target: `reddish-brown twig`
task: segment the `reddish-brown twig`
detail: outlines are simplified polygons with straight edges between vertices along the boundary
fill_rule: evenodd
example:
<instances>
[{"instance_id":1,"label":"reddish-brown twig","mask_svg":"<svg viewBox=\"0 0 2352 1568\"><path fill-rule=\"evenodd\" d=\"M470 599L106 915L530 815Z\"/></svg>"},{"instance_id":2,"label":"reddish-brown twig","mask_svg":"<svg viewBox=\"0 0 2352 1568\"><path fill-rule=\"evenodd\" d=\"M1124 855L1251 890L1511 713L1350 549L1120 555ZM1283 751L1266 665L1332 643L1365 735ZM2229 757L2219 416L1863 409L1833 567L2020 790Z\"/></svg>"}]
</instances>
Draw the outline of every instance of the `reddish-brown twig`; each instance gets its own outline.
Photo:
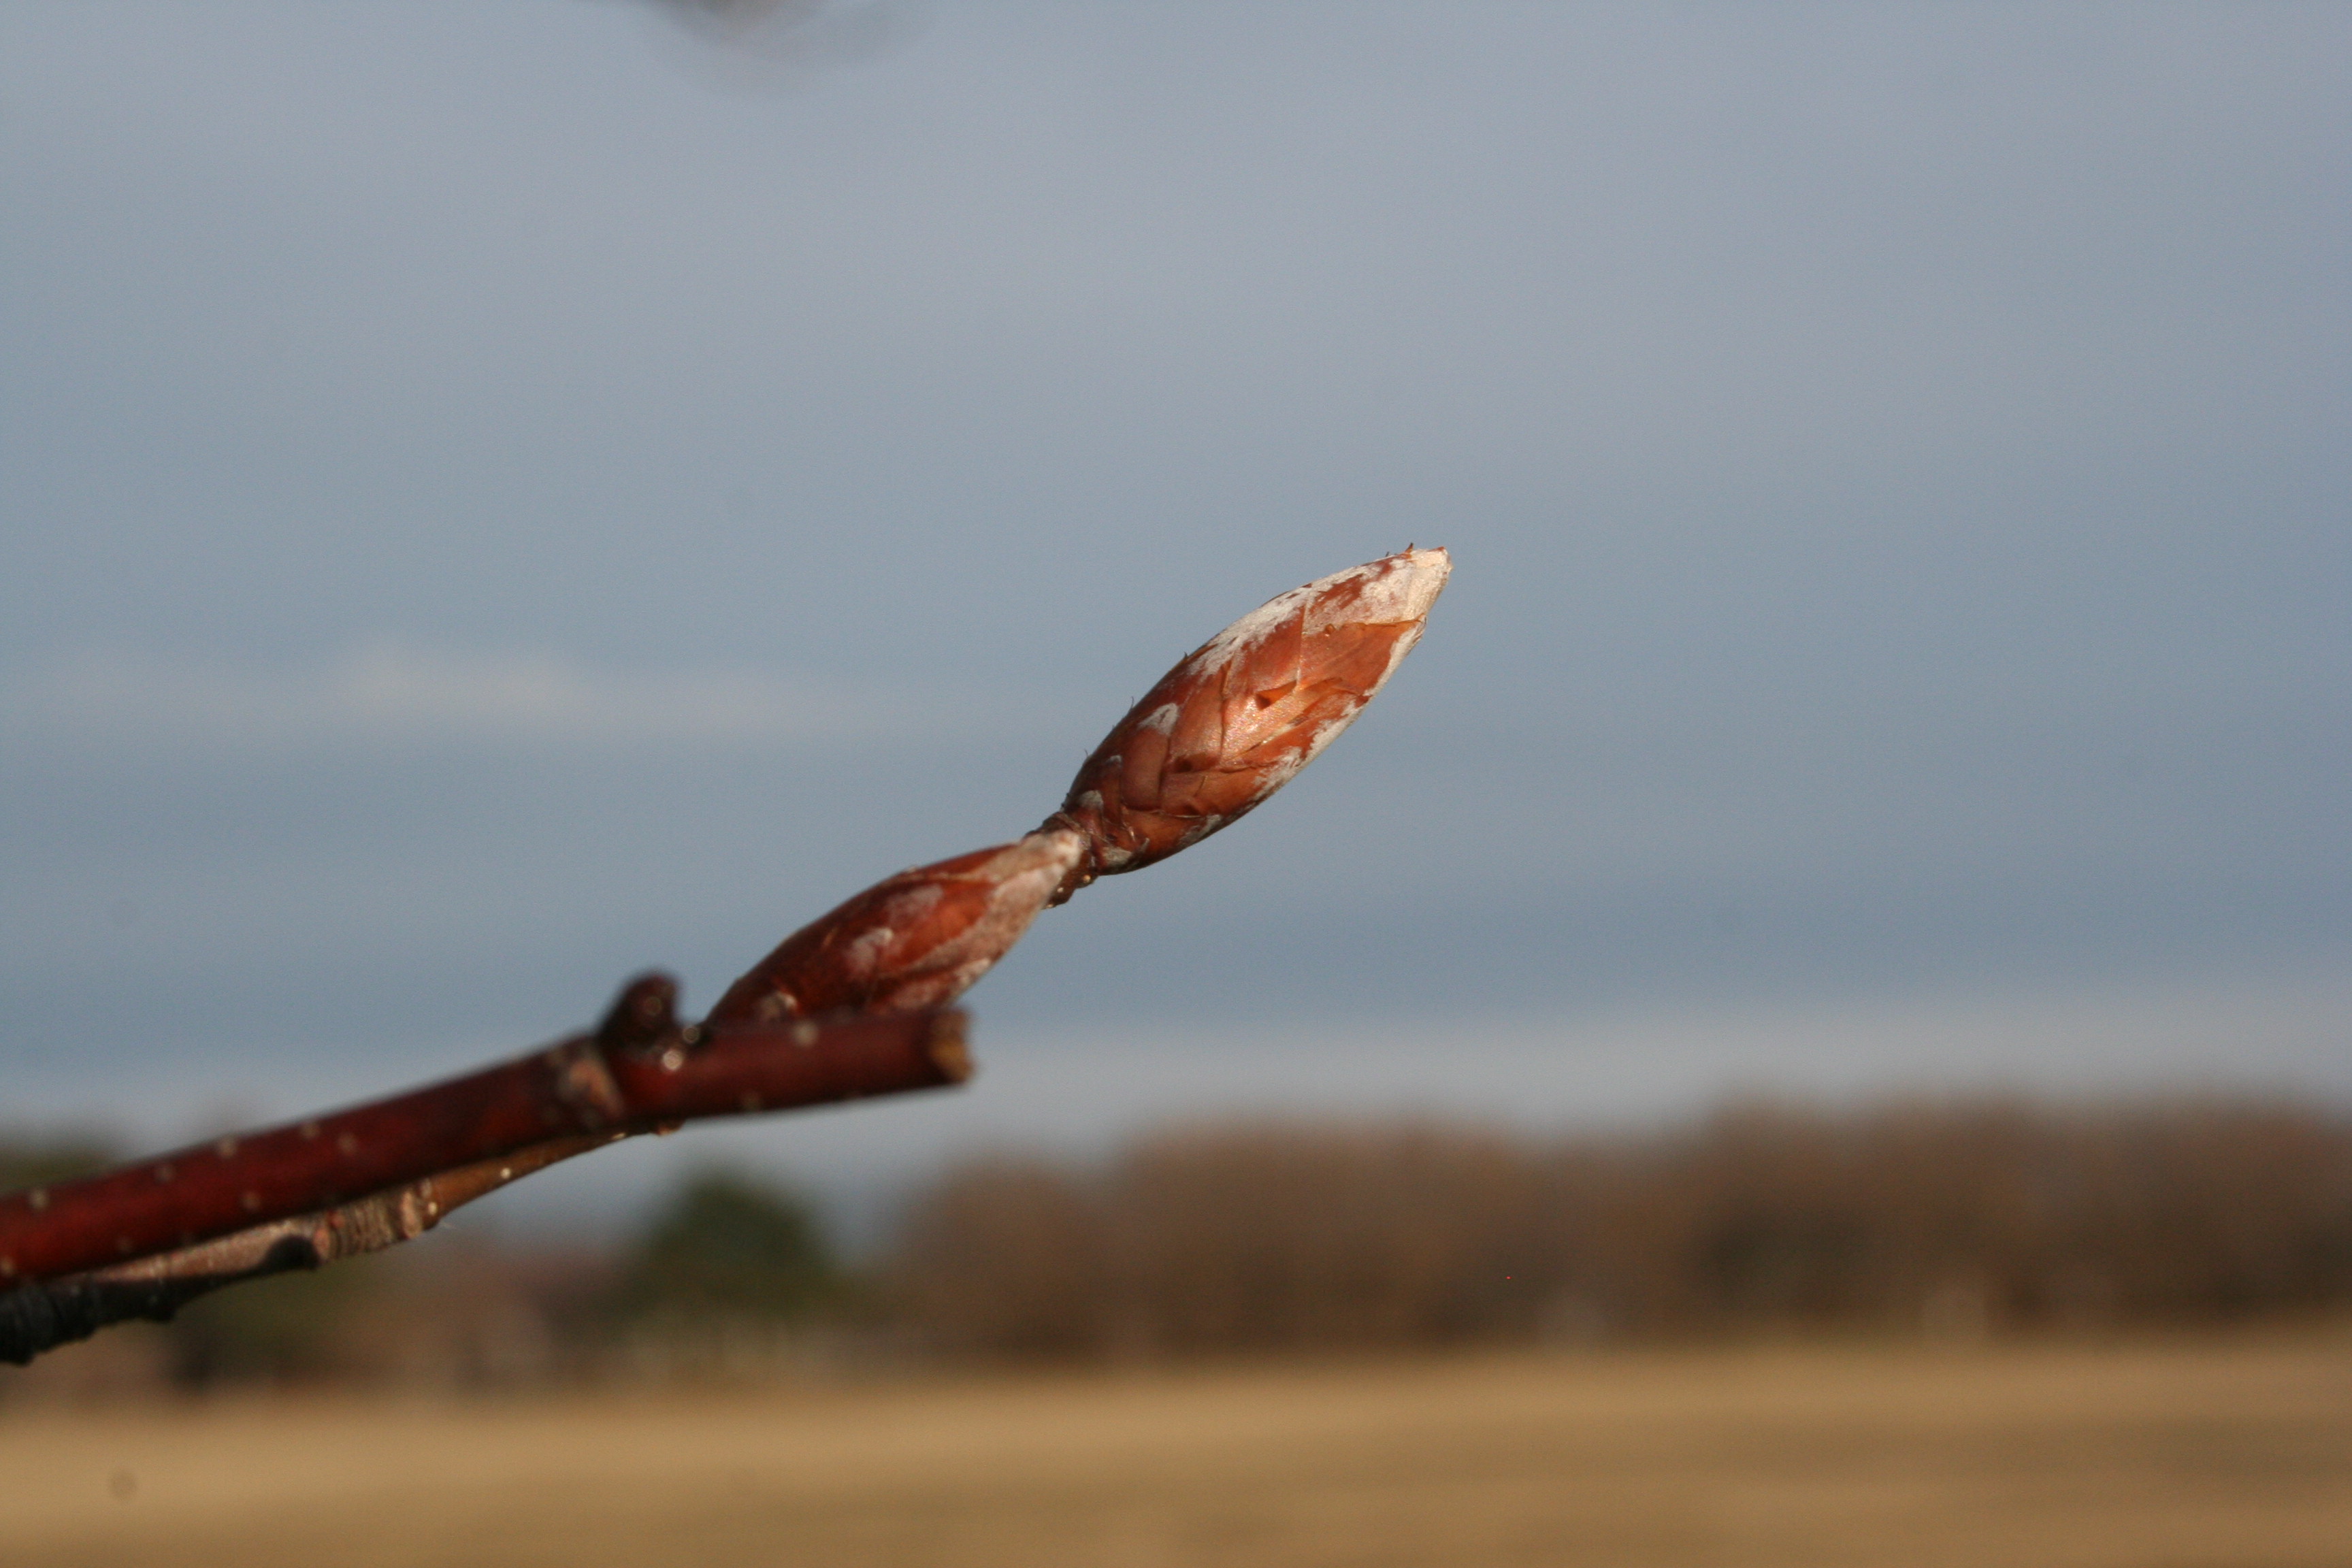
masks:
<instances>
[{"instance_id":1,"label":"reddish-brown twig","mask_svg":"<svg viewBox=\"0 0 2352 1568\"><path fill-rule=\"evenodd\" d=\"M798 1106L959 1081L965 1069L959 1015L927 1013L806 1020L782 1026L678 1027L669 1011L676 986L665 977L648 977L630 986L600 1032L573 1037L514 1061L402 1095L280 1127L195 1145L79 1181L37 1187L0 1199L0 1276L35 1280L196 1244L278 1219L302 1215L550 1142L634 1132L688 1119Z\"/></svg>"},{"instance_id":2,"label":"reddish-brown twig","mask_svg":"<svg viewBox=\"0 0 2352 1568\"><path fill-rule=\"evenodd\" d=\"M680 1027L672 1016L675 984L655 975L632 985L595 1035L568 1039L520 1061L329 1117L182 1151L76 1183L0 1198L0 1275L29 1282L0 1299L0 1354L15 1360L128 1315L163 1316L194 1293L258 1273L316 1264L415 1236L460 1203L607 1141L697 1116L772 1109L958 1081L968 1072L956 1014L931 1014L972 984L1021 937L1038 912L1102 876L1140 868L1196 842L1263 803L1355 718L1414 644L1451 568L1445 551L1410 549L1283 594L1198 648L1152 688L1084 763L1061 808L1024 840L896 874L802 928L729 989L704 1025Z\"/></svg>"},{"instance_id":3,"label":"reddish-brown twig","mask_svg":"<svg viewBox=\"0 0 2352 1568\"><path fill-rule=\"evenodd\" d=\"M19 1362L127 1319L167 1319L190 1300L224 1286L379 1249L422 1235L455 1209L547 1165L629 1135L706 1117L784 1109L961 1083L970 1075L961 1014L951 1010L800 1021L782 1026L678 1026L672 1014L675 983L655 974L628 986L601 1028L488 1070L305 1122L192 1147L80 1182L57 1184L0 1199L0 1254L23 1280L0 1295L0 1361ZM131 1260L90 1267L110 1249ZM549 1139L552 1126L578 1130ZM338 1201L356 1186L368 1195Z\"/></svg>"}]
</instances>

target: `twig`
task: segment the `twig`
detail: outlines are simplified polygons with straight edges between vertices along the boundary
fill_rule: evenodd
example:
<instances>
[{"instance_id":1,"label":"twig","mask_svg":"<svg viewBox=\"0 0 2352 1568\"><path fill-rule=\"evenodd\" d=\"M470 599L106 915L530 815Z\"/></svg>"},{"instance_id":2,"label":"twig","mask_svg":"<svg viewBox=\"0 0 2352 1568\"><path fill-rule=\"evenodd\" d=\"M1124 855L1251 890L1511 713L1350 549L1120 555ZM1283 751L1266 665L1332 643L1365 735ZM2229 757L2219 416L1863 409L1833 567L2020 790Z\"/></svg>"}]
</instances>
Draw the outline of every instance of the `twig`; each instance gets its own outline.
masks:
<instances>
[{"instance_id":1,"label":"twig","mask_svg":"<svg viewBox=\"0 0 2352 1568\"><path fill-rule=\"evenodd\" d=\"M675 984L651 975L632 984L597 1034L578 1036L499 1068L295 1125L194 1146L79 1182L58 1184L0 1199L0 1253L24 1282L0 1294L0 1360L16 1363L128 1318L165 1320L189 1300L226 1285L379 1249L422 1235L456 1209L544 1166L639 1132L669 1130L689 1120L785 1109L961 1083L971 1076L961 1013L953 1010L798 1022L788 1026L678 1027L667 1012ZM658 1025L631 1036L628 1015L653 1003ZM131 1260L93 1267L105 1247ZM339 1203L340 1193L373 1188L366 1196ZM575 1129L555 1139L544 1135L554 1125Z\"/></svg>"},{"instance_id":2,"label":"twig","mask_svg":"<svg viewBox=\"0 0 2352 1568\"><path fill-rule=\"evenodd\" d=\"M651 974L627 987L601 1026L512 1063L349 1111L177 1152L87 1179L0 1198L0 1279L26 1281L0 1298L0 1359L18 1361L124 1317L166 1317L187 1300L220 1285L389 1246L420 1234L454 1208L533 1171L625 1136L701 1116L779 1109L957 1082L968 1075L958 1014L940 1012L1007 952L1038 914L1101 876L1140 868L1196 842L1263 803L1354 719L1414 645L1451 568L1445 551L1410 549L1281 595L1198 648L1152 688L1084 763L1061 808L1027 837L887 878L794 933L730 988L702 1026L677 1024L674 981Z\"/></svg>"},{"instance_id":3,"label":"twig","mask_svg":"<svg viewBox=\"0 0 2352 1568\"><path fill-rule=\"evenodd\" d=\"M576 1036L512 1062L380 1101L272 1129L186 1148L79 1181L35 1188L0 1200L0 1275L37 1280L194 1244L285 1216L317 1211L559 1138L625 1134L688 1119L795 1106L956 1081L941 1061L961 1064L960 1020L924 1014L801 1021L790 1026L679 1027L669 1014L675 983L651 976L630 986L597 1034Z\"/></svg>"}]
</instances>

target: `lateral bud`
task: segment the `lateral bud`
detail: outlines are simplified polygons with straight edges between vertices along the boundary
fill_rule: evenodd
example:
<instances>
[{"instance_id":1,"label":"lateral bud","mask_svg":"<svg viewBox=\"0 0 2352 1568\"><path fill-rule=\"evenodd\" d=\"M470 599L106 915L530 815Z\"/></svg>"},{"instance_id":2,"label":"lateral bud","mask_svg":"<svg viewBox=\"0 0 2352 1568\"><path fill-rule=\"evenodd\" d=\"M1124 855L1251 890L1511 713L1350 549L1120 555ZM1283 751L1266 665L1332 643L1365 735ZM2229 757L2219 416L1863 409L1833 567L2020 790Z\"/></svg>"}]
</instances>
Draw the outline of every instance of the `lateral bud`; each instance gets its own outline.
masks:
<instances>
[{"instance_id":1,"label":"lateral bud","mask_svg":"<svg viewBox=\"0 0 2352 1568\"><path fill-rule=\"evenodd\" d=\"M1049 826L1015 842L903 871L869 888L797 931L733 984L709 1015L709 1024L768 1023L845 1010L866 1014L908 1011L944 1005L971 985L1019 939L1086 853L1086 839L1073 829Z\"/></svg>"},{"instance_id":2,"label":"lateral bud","mask_svg":"<svg viewBox=\"0 0 2352 1568\"><path fill-rule=\"evenodd\" d=\"M639 975L626 984L594 1031L598 1046L607 1050L624 1050L639 1054L649 1052L677 1028L676 1007L679 985L671 975L656 971Z\"/></svg>"}]
</instances>

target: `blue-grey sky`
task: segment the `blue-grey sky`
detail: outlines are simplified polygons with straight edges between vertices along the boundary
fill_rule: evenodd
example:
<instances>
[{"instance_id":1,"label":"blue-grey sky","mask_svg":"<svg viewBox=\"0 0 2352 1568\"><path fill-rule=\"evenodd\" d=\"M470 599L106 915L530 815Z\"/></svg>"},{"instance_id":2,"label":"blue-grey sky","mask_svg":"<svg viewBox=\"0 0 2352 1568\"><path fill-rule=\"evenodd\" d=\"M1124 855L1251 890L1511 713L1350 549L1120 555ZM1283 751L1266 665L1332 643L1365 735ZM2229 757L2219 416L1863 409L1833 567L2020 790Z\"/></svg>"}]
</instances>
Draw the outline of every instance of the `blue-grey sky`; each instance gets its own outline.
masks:
<instances>
[{"instance_id":1,"label":"blue-grey sky","mask_svg":"<svg viewBox=\"0 0 2352 1568\"><path fill-rule=\"evenodd\" d=\"M416 4L0 5L0 1005L8 1121L102 1117L146 1136L394 1087L583 1023L634 968L671 966L703 1002L792 926L892 868L1014 837L1055 805L1078 757L1175 657L1277 590L1413 542L1452 546L1457 568L1423 646L1354 731L1247 824L1051 915L972 996L985 1074L968 1094L673 1140L605 1183L710 1149L859 1181L987 1136L1099 1139L1156 1116L1223 1107L1429 1109L1555 1123L1689 1110L1729 1092L2255 1084L2352 1096L2352 13L2336 6L933 5L851 12L814 45L747 57L625 3Z\"/></svg>"}]
</instances>

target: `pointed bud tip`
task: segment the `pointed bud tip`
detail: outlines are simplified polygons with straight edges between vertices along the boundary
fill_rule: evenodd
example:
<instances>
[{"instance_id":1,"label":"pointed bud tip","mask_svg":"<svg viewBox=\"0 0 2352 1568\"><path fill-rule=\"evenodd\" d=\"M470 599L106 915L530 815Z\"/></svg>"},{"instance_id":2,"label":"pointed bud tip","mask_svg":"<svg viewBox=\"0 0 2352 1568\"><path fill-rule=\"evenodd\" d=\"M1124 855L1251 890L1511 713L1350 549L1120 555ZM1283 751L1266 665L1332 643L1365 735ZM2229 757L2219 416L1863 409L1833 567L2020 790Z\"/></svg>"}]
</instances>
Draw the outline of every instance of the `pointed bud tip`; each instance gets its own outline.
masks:
<instances>
[{"instance_id":1,"label":"pointed bud tip","mask_svg":"<svg viewBox=\"0 0 2352 1568\"><path fill-rule=\"evenodd\" d=\"M1388 621L1424 619L1449 578L1451 568L1450 552L1443 547L1410 548L1369 564L1360 571L1380 571L1377 587L1367 588L1367 609L1382 612L1365 617ZM1375 603L1375 595L1392 603Z\"/></svg>"}]
</instances>

